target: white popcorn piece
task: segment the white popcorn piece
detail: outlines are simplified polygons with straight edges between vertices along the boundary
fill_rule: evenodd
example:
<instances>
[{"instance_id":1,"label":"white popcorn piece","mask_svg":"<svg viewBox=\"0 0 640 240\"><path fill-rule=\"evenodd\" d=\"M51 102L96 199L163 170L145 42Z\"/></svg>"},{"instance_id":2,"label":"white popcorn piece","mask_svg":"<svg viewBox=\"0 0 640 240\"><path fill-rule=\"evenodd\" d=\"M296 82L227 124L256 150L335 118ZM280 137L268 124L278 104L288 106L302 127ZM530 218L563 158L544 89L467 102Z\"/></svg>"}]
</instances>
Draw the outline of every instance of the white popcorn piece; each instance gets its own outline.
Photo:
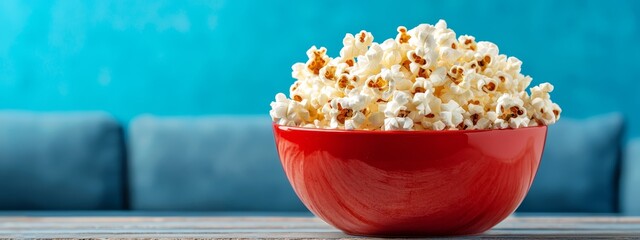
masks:
<instances>
[{"instance_id":1,"label":"white popcorn piece","mask_svg":"<svg viewBox=\"0 0 640 240\"><path fill-rule=\"evenodd\" d=\"M367 118L366 122L364 126L366 129L373 130L380 129L384 124L384 122L385 118L384 113L380 112L373 112L375 113L371 113Z\"/></svg>"},{"instance_id":2,"label":"white popcorn piece","mask_svg":"<svg viewBox=\"0 0 640 240\"><path fill-rule=\"evenodd\" d=\"M560 107L557 103L552 103L552 110L553 108L552 112L554 113L556 122L560 119L562 113L562 109Z\"/></svg>"},{"instance_id":3,"label":"white popcorn piece","mask_svg":"<svg viewBox=\"0 0 640 240\"><path fill-rule=\"evenodd\" d=\"M512 96L511 94L503 94L498 98L497 103L496 113L500 116L514 113L518 115L524 115L524 110L522 109L515 109L518 110L522 110L523 112L519 114L515 112L511 111L513 107L522 108L524 104L524 103L520 98L516 96ZM515 117L517 116L512 116Z\"/></svg>"},{"instance_id":4,"label":"white popcorn piece","mask_svg":"<svg viewBox=\"0 0 640 240\"><path fill-rule=\"evenodd\" d=\"M497 80L498 84L499 82L497 91L502 92L510 92L514 89L514 85L513 78L512 76L502 71L497 71L493 76L492 78L496 80Z\"/></svg>"},{"instance_id":5,"label":"white popcorn piece","mask_svg":"<svg viewBox=\"0 0 640 240\"><path fill-rule=\"evenodd\" d=\"M347 33L343 39L343 47L340 51L340 58L344 60L353 59L358 56L361 55L357 48L356 49L355 44L356 40L353 34Z\"/></svg>"},{"instance_id":6,"label":"white popcorn piece","mask_svg":"<svg viewBox=\"0 0 640 240\"><path fill-rule=\"evenodd\" d=\"M351 109L355 111L360 111L364 109L367 105L367 96L363 95L353 95L346 97L342 98L338 98L336 99L336 103L341 105L342 108L347 108Z\"/></svg>"},{"instance_id":7,"label":"white popcorn piece","mask_svg":"<svg viewBox=\"0 0 640 240\"><path fill-rule=\"evenodd\" d=\"M512 128L526 127L530 120L528 117L526 109L523 101L519 97L508 94L504 94L500 96L497 102L496 113L498 114L498 118L503 120L505 124L506 124Z\"/></svg>"},{"instance_id":8,"label":"white popcorn piece","mask_svg":"<svg viewBox=\"0 0 640 240\"><path fill-rule=\"evenodd\" d=\"M392 77L388 74L383 75L382 73L370 77L365 81L364 85L361 90L362 94L370 97L370 99L374 99L377 101L381 101L385 102L389 100L392 96L392 95L395 90L395 82ZM385 69L385 73L390 70Z\"/></svg>"},{"instance_id":9,"label":"white popcorn piece","mask_svg":"<svg viewBox=\"0 0 640 240\"><path fill-rule=\"evenodd\" d=\"M485 77L481 77L477 82L476 86L478 90L480 90L485 93L493 93L498 90L501 81L494 78Z\"/></svg>"},{"instance_id":10,"label":"white popcorn piece","mask_svg":"<svg viewBox=\"0 0 640 240\"><path fill-rule=\"evenodd\" d=\"M333 58L326 55L327 48L313 46L306 52L308 61L292 65L291 75L296 81L290 86L288 99L283 93L277 94L271 105L270 115L273 121L281 125L314 128L328 128L354 130L449 130L492 129L518 128L548 125L558 122L562 110L559 105L551 101L550 94L553 90L553 85L545 83L529 88L532 78L521 73L522 63L519 59L500 54L497 44L485 41L476 41L475 37L467 35L456 36L443 19L434 25L422 24L410 30L402 26L398 27L396 38L386 39L380 44L375 42L372 34L363 30L355 34L345 34L339 57Z\"/></svg>"},{"instance_id":11,"label":"white popcorn piece","mask_svg":"<svg viewBox=\"0 0 640 240\"><path fill-rule=\"evenodd\" d=\"M477 49L477 44L475 40L475 37L467 35L461 35L460 37L459 35L458 41L463 49L474 51Z\"/></svg>"},{"instance_id":12,"label":"white popcorn piece","mask_svg":"<svg viewBox=\"0 0 640 240\"><path fill-rule=\"evenodd\" d=\"M319 48L319 49L314 46L312 46L306 53L309 59L306 63L307 70L308 70L313 74L318 75L321 68L325 66L330 60L328 56L326 56L327 49L323 47Z\"/></svg>"},{"instance_id":13,"label":"white popcorn piece","mask_svg":"<svg viewBox=\"0 0 640 240\"><path fill-rule=\"evenodd\" d=\"M406 111L407 109L407 105L411 99L410 95L407 93L400 91L395 91L393 95L393 99L386 104L386 109L385 107L384 113L386 117L400 117L400 115L407 115L405 114L401 114L401 111ZM404 117L406 116L401 116Z\"/></svg>"},{"instance_id":14,"label":"white popcorn piece","mask_svg":"<svg viewBox=\"0 0 640 240\"><path fill-rule=\"evenodd\" d=\"M287 117L287 113L289 101L284 94L280 93L278 93L275 97L275 101L270 104L272 109L270 111L270 116L274 119L278 120Z\"/></svg>"},{"instance_id":15,"label":"white popcorn piece","mask_svg":"<svg viewBox=\"0 0 640 240\"><path fill-rule=\"evenodd\" d=\"M309 114L308 110L304 108L304 105L296 101L287 99L285 95L281 93L276 95L276 101L271 103L272 110L270 112L272 119L277 122L281 125L290 126L297 126L302 124L309 119L310 114Z\"/></svg>"},{"instance_id":16,"label":"white popcorn piece","mask_svg":"<svg viewBox=\"0 0 640 240\"><path fill-rule=\"evenodd\" d=\"M373 36L370 32L362 31L355 36L352 34L346 34L343 40L343 47L340 51L340 55L342 59L346 61L349 60L353 60L356 56L362 55L366 52L368 47L372 44L373 40Z\"/></svg>"},{"instance_id":17,"label":"white popcorn piece","mask_svg":"<svg viewBox=\"0 0 640 240\"><path fill-rule=\"evenodd\" d=\"M409 116L410 112L407 106L411 99L410 94L402 91L395 91L392 100L387 103L384 112L385 116L384 125L384 130L406 130L410 129L413 125L413 119Z\"/></svg>"},{"instance_id":18,"label":"white popcorn piece","mask_svg":"<svg viewBox=\"0 0 640 240\"><path fill-rule=\"evenodd\" d=\"M440 113L440 118L445 124L447 126L450 128L455 128L460 124L463 122L463 117L464 109L455 101L451 100L447 103L441 106L442 110Z\"/></svg>"},{"instance_id":19,"label":"white popcorn piece","mask_svg":"<svg viewBox=\"0 0 640 240\"><path fill-rule=\"evenodd\" d=\"M518 117L516 118L511 118L509 122L509 127L514 128L527 127L529 123L530 119L525 117Z\"/></svg>"},{"instance_id":20,"label":"white popcorn piece","mask_svg":"<svg viewBox=\"0 0 640 240\"><path fill-rule=\"evenodd\" d=\"M532 99L539 98L546 99L550 99L550 97L549 93L553 91L554 90L554 86L549 83L543 83L539 85L531 88L530 90Z\"/></svg>"},{"instance_id":21,"label":"white popcorn piece","mask_svg":"<svg viewBox=\"0 0 640 240\"><path fill-rule=\"evenodd\" d=\"M344 127L345 125L345 129L350 130L359 129L361 125L365 122L366 118L362 112L356 112L354 115L354 116L347 120L345 120Z\"/></svg>"},{"instance_id":22,"label":"white popcorn piece","mask_svg":"<svg viewBox=\"0 0 640 240\"><path fill-rule=\"evenodd\" d=\"M320 69L318 74L319 78L323 83L324 84L329 84L331 80L332 81L336 81L337 76L335 75L340 75L338 71L337 70L337 65L332 65L331 63L326 65Z\"/></svg>"},{"instance_id":23,"label":"white popcorn piece","mask_svg":"<svg viewBox=\"0 0 640 240\"><path fill-rule=\"evenodd\" d=\"M363 123L366 118L361 111L367 106L367 97L363 95L354 95L346 97L340 98L336 98L331 100L329 112L330 122L329 126L332 128L337 128L343 126L347 129L357 129Z\"/></svg>"},{"instance_id":24,"label":"white popcorn piece","mask_svg":"<svg viewBox=\"0 0 640 240\"><path fill-rule=\"evenodd\" d=\"M374 39L373 35L369 32L362 30L364 31L359 32L359 33L356 40L355 45L358 50L358 55L362 55L366 52L368 47L372 44Z\"/></svg>"},{"instance_id":25,"label":"white popcorn piece","mask_svg":"<svg viewBox=\"0 0 640 240\"><path fill-rule=\"evenodd\" d=\"M435 25L436 31L450 30L447 27L447 22L442 19L440 19Z\"/></svg>"},{"instance_id":26,"label":"white popcorn piece","mask_svg":"<svg viewBox=\"0 0 640 240\"><path fill-rule=\"evenodd\" d=\"M437 67L431 74L431 75L429 78L429 79L435 87L436 86L441 86L445 84L447 79L446 80L447 75L446 71L447 71L445 67Z\"/></svg>"},{"instance_id":27,"label":"white popcorn piece","mask_svg":"<svg viewBox=\"0 0 640 240\"><path fill-rule=\"evenodd\" d=\"M458 50L448 47L442 47L440 51L440 59L445 63L454 63L462 56L462 52L461 52Z\"/></svg>"},{"instance_id":28,"label":"white popcorn piece","mask_svg":"<svg viewBox=\"0 0 640 240\"><path fill-rule=\"evenodd\" d=\"M438 98L434 96L432 92L425 92L421 93L416 93L414 96L412 101L415 106L416 109L420 115L426 115L438 113L439 115L439 108L441 105L441 100Z\"/></svg>"},{"instance_id":29,"label":"white popcorn piece","mask_svg":"<svg viewBox=\"0 0 640 240\"><path fill-rule=\"evenodd\" d=\"M492 117L487 113L479 100L471 100L467 106L467 112L463 114L465 119L463 129L469 129L473 130L482 129L487 129L491 128L492 123L496 118L496 114Z\"/></svg>"},{"instance_id":30,"label":"white popcorn piece","mask_svg":"<svg viewBox=\"0 0 640 240\"><path fill-rule=\"evenodd\" d=\"M382 78L387 80L388 82L389 80L389 86L396 89L397 90L404 91L408 90L413 86L412 81L405 77L404 73L400 70L401 66L399 65L394 65L389 69L383 69L381 73Z\"/></svg>"},{"instance_id":31,"label":"white popcorn piece","mask_svg":"<svg viewBox=\"0 0 640 240\"><path fill-rule=\"evenodd\" d=\"M383 54L381 62L382 66L386 68L390 68L393 66L401 63L403 54L401 47L400 49L400 44L396 41L392 39L387 39L387 40L383 42L380 46L383 50Z\"/></svg>"},{"instance_id":32,"label":"white popcorn piece","mask_svg":"<svg viewBox=\"0 0 640 240\"><path fill-rule=\"evenodd\" d=\"M408 40L410 45L416 47L427 48L432 49L436 47L436 41L433 32L437 29L433 26L428 24L421 24L416 27L408 31L408 34L412 37Z\"/></svg>"},{"instance_id":33,"label":"white popcorn piece","mask_svg":"<svg viewBox=\"0 0 640 240\"><path fill-rule=\"evenodd\" d=\"M304 63L297 63L292 66L292 76L294 79L303 80L310 77L312 75Z\"/></svg>"},{"instance_id":34,"label":"white popcorn piece","mask_svg":"<svg viewBox=\"0 0 640 240\"><path fill-rule=\"evenodd\" d=\"M503 119L496 119L493 124L494 125L494 129L505 129L509 127L509 123Z\"/></svg>"},{"instance_id":35,"label":"white popcorn piece","mask_svg":"<svg viewBox=\"0 0 640 240\"><path fill-rule=\"evenodd\" d=\"M487 118L479 118L477 122L471 129L474 130L490 129L491 127L491 121Z\"/></svg>"},{"instance_id":36,"label":"white popcorn piece","mask_svg":"<svg viewBox=\"0 0 640 240\"><path fill-rule=\"evenodd\" d=\"M423 68L430 68L436 64L438 58L438 54L435 49L423 48L417 48L414 50L408 51L406 55L407 58L413 63L417 64Z\"/></svg>"},{"instance_id":37,"label":"white popcorn piece","mask_svg":"<svg viewBox=\"0 0 640 240\"><path fill-rule=\"evenodd\" d=\"M436 38L437 43L440 48L448 48L453 50L457 50L458 48L458 42L456 38L455 32L452 31L447 29L440 29L436 27L437 31L439 34Z\"/></svg>"},{"instance_id":38,"label":"white popcorn piece","mask_svg":"<svg viewBox=\"0 0 640 240\"><path fill-rule=\"evenodd\" d=\"M561 108L555 103L551 102L549 93L553 91L554 87L548 83L543 83L530 89L531 93L531 109L533 113L533 118L537 120L535 124L542 125L549 125L555 123L560 117L561 112Z\"/></svg>"},{"instance_id":39,"label":"white popcorn piece","mask_svg":"<svg viewBox=\"0 0 640 240\"><path fill-rule=\"evenodd\" d=\"M524 92L528 87L530 84L532 80L533 79L529 76L525 76L521 74L517 74L519 75L514 79L515 88L514 91L517 92Z\"/></svg>"},{"instance_id":40,"label":"white popcorn piece","mask_svg":"<svg viewBox=\"0 0 640 240\"><path fill-rule=\"evenodd\" d=\"M515 57L508 57L504 71L507 72L512 75L516 75L520 73L521 69L522 62L517 58Z\"/></svg>"},{"instance_id":41,"label":"white popcorn piece","mask_svg":"<svg viewBox=\"0 0 640 240\"><path fill-rule=\"evenodd\" d=\"M354 73L360 77L366 79L366 77L379 73L381 68L381 63L384 53L382 49L379 44L373 43L366 53L357 57L356 71L355 69Z\"/></svg>"},{"instance_id":42,"label":"white popcorn piece","mask_svg":"<svg viewBox=\"0 0 640 240\"><path fill-rule=\"evenodd\" d=\"M488 56L492 58L496 58L498 56L499 52L498 46L491 42L485 41L481 41L476 44L477 50L476 54L475 52L476 59L484 60L485 57Z\"/></svg>"},{"instance_id":43,"label":"white popcorn piece","mask_svg":"<svg viewBox=\"0 0 640 240\"><path fill-rule=\"evenodd\" d=\"M411 130L413 126L413 122L412 120L408 118L398 117L389 117L384 119L384 126L383 130Z\"/></svg>"},{"instance_id":44,"label":"white popcorn piece","mask_svg":"<svg viewBox=\"0 0 640 240\"><path fill-rule=\"evenodd\" d=\"M437 131L444 130L446 128L446 124L441 121L437 121L433 123L433 130L439 130Z\"/></svg>"}]
</instances>

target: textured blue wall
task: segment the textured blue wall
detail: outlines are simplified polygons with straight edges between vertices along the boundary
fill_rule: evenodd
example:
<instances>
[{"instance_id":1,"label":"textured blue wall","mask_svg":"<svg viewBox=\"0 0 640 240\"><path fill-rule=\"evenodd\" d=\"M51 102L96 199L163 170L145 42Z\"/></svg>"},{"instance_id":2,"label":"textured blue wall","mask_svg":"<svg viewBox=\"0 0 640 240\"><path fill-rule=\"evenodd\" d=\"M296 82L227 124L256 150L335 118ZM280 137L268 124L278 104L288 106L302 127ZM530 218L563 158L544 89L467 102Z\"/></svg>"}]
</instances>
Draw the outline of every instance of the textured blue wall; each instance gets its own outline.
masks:
<instances>
[{"instance_id":1,"label":"textured blue wall","mask_svg":"<svg viewBox=\"0 0 640 240\"><path fill-rule=\"evenodd\" d=\"M334 1L104 1L81 0L28 1L2 0L0 4L0 108L43 110L107 110L125 121L141 113L169 115L232 114L266 114L275 92L286 91L291 83L290 66L295 62L305 60L305 50L312 45L327 46L331 55L337 55L344 33L371 30L378 40L394 37L397 25L412 27L422 22L433 23L443 17L458 34L468 34L497 43L503 52L524 60L523 72L534 77L534 83L548 81L557 86L553 97L564 109L564 116L585 117L605 112L622 111L630 119L631 136L640 136L640 93L639 58L640 54L640 1L480 1L422 1L418 2Z\"/></svg>"}]
</instances>

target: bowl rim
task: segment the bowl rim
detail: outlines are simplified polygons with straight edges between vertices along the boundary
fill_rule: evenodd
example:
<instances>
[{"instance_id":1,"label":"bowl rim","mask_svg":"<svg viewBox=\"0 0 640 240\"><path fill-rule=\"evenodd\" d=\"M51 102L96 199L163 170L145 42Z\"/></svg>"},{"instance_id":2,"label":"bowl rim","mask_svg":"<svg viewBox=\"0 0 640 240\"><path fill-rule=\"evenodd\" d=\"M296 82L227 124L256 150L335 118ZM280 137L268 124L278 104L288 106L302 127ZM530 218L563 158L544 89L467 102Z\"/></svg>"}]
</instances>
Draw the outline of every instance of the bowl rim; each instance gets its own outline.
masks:
<instances>
[{"instance_id":1,"label":"bowl rim","mask_svg":"<svg viewBox=\"0 0 640 240\"><path fill-rule=\"evenodd\" d=\"M520 131L537 129L544 128L546 131L547 125L529 127L517 128L495 129L487 129L465 130L393 130L389 131L377 130L355 130L335 129L313 128L290 126L280 125L275 122L272 122L272 126L276 129L287 131L310 132L335 133L344 134L364 134L387 135L392 134L390 135L407 134L411 135L420 134L445 134L460 134L475 133L498 132Z\"/></svg>"}]
</instances>

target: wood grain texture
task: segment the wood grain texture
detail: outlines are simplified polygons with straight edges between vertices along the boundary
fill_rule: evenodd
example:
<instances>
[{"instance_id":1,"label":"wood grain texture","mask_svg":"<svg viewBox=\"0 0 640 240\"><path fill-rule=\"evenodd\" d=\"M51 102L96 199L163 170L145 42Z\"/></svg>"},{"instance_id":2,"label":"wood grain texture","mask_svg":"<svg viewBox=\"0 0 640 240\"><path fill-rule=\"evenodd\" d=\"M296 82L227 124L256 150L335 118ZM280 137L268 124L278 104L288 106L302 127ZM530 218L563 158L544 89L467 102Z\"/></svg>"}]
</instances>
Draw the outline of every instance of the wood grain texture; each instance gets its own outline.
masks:
<instances>
[{"instance_id":1,"label":"wood grain texture","mask_svg":"<svg viewBox=\"0 0 640 240\"><path fill-rule=\"evenodd\" d=\"M140 238L147 239L166 238L170 239L177 238L207 239L212 238L311 238L334 239L351 239L360 237L346 235L317 218L311 217L119 217L115 216L101 217L7 217L0 217L0 238L52 238L56 239L73 238ZM465 238L556 238L560 239L571 238L640 238L640 217L510 217L488 232L482 235L470 236Z\"/></svg>"}]
</instances>

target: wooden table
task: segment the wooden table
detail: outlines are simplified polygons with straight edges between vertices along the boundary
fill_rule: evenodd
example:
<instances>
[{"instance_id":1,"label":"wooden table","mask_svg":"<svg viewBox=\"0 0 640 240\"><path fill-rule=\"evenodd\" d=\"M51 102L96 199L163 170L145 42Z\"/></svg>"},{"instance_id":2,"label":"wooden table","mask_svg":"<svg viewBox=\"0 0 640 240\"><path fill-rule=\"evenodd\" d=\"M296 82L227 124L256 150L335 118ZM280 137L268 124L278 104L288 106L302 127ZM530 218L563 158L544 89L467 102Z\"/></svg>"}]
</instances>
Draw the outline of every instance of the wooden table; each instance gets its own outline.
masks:
<instances>
[{"instance_id":1,"label":"wooden table","mask_svg":"<svg viewBox=\"0 0 640 240\"><path fill-rule=\"evenodd\" d=\"M360 238L353 236L345 235L317 218L311 217L286 217L272 216L250 217L233 216L229 217L219 216L213 217L199 216L177 217L143 216L79 216L46 217L40 216L0 216L0 238L330 238ZM482 235L466 237L470 238L518 238L525 237L540 238L574 238L578 237L593 238L605 237L634 238L640 238L640 217L510 217L490 231Z\"/></svg>"}]
</instances>

